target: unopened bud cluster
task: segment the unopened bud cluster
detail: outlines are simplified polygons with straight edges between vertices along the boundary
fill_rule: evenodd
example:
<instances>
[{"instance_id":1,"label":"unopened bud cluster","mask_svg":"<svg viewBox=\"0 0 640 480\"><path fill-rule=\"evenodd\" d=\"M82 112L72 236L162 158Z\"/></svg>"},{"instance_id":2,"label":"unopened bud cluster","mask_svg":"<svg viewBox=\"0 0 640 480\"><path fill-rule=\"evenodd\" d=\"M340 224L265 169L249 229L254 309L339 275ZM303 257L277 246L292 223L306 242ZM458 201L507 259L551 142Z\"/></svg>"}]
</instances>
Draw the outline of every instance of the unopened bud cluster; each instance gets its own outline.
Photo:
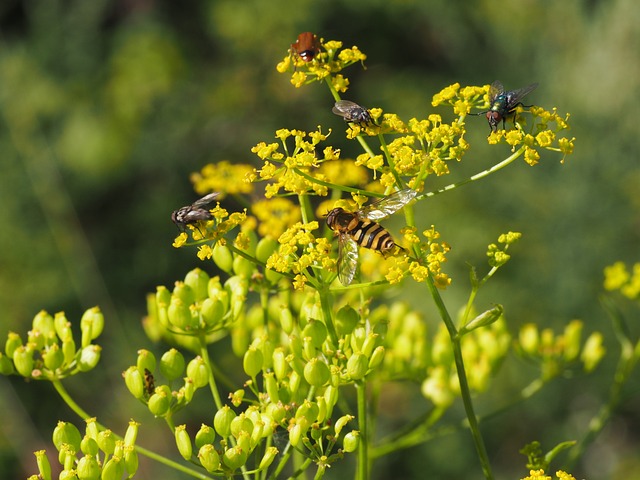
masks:
<instances>
[{"instance_id":1,"label":"unopened bud cluster","mask_svg":"<svg viewBox=\"0 0 640 480\"><path fill-rule=\"evenodd\" d=\"M72 326L63 312L57 313L53 316L44 311L39 312L32 321L32 327L25 340L17 333L9 332L4 347L4 353L0 352L0 373L5 375L16 374L37 380L55 381L80 372L86 372L94 368L100 360L101 346L92 343L102 332L104 325L104 318L99 308L95 307L85 311L80 321L81 339L79 343L73 338Z\"/></svg>"}]
</instances>

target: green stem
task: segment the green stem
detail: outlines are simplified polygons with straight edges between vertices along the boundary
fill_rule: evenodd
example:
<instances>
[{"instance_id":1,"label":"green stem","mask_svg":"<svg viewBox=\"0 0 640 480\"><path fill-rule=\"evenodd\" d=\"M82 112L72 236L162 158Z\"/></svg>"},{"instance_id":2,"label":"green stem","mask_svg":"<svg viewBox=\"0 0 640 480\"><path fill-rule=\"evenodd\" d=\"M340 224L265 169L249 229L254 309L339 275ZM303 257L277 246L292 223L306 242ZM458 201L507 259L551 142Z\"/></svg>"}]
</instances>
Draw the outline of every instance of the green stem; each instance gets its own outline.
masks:
<instances>
[{"instance_id":1,"label":"green stem","mask_svg":"<svg viewBox=\"0 0 640 480\"><path fill-rule=\"evenodd\" d=\"M213 372L213 368L211 368L211 362L208 351L206 341L206 335L203 333L198 337L200 345L200 355L207 366L209 377L208 381L209 385L217 410L220 410L223 406L216 382Z\"/></svg>"},{"instance_id":2,"label":"green stem","mask_svg":"<svg viewBox=\"0 0 640 480\"><path fill-rule=\"evenodd\" d=\"M523 154L525 150L525 146L523 146L506 159L488 169L474 175L464 180L446 186L434 192L427 192L417 197L418 200L428 197L432 197L434 196L456 188L466 184L486 177L491 174L496 172L507 166L513 162Z\"/></svg>"},{"instance_id":3,"label":"green stem","mask_svg":"<svg viewBox=\"0 0 640 480\"><path fill-rule=\"evenodd\" d=\"M338 348L338 337L333 320L330 298L329 297L329 290L325 287L318 290L318 292L320 298L325 324L327 328L330 339L334 348Z\"/></svg>"},{"instance_id":4,"label":"green stem","mask_svg":"<svg viewBox=\"0 0 640 480\"><path fill-rule=\"evenodd\" d=\"M138 445L134 445L135 450L140 454L154 460L171 468L186 474L192 477L204 480L209 480L213 478L206 475L201 472L182 465L152 451ZM80 407L72 398L59 380L54 380L52 383L57 392L69 407L83 420L90 418L92 417ZM96 423L97 427L103 431L108 428L97 422ZM124 438L114 433L113 434L115 438L121 440Z\"/></svg>"},{"instance_id":5,"label":"green stem","mask_svg":"<svg viewBox=\"0 0 640 480\"><path fill-rule=\"evenodd\" d=\"M478 421L474 411L469 385L467 379L461 348L461 339L458 335L457 330L436 287L430 274L429 273L426 283L442 319L447 329L451 339L456 369L460 387L460 391L468 422L484 475L487 480L493 480L493 476L487 452L479 427Z\"/></svg>"},{"instance_id":6,"label":"green stem","mask_svg":"<svg viewBox=\"0 0 640 480\"><path fill-rule=\"evenodd\" d=\"M361 382L357 381L355 384L357 395L357 400L358 422L360 433L360 443L358 449L358 466L356 476L356 480L368 480L369 476L369 449L368 426L366 388L366 382Z\"/></svg>"},{"instance_id":7,"label":"green stem","mask_svg":"<svg viewBox=\"0 0 640 480\"><path fill-rule=\"evenodd\" d=\"M319 185L325 186L330 189L335 190L349 192L367 196L370 197L376 197L380 198L384 197L384 194L369 191L358 188L349 187L336 184L318 179L308 174L297 168L292 169L299 175L308 180Z\"/></svg>"}]
</instances>

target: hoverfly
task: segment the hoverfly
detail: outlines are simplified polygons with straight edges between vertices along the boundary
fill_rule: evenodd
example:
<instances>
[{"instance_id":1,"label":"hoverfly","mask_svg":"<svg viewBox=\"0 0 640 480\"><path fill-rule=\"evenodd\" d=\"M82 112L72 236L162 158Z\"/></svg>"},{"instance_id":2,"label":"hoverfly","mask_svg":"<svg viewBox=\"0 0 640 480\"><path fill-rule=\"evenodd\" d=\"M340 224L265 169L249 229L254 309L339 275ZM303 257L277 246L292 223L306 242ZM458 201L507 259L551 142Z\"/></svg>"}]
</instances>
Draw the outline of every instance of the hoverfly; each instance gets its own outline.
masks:
<instances>
[{"instance_id":1,"label":"hoverfly","mask_svg":"<svg viewBox=\"0 0 640 480\"><path fill-rule=\"evenodd\" d=\"M150 370L149 371L146 367L144 370L144 385L146 393L150 396L154 393L155 389L155 384L154 377Z\"/></svg>"},{"instance_id":2,"label":"hoverfly","mask_svg":"<svg viewBox=\"0 0 640 480\"><path fill-rule=\"evenodd\" d=\"M218 192L214 192L209 194L208 194L197 200L191 205L182 207L172 212L171 218L180 231L184 232L187 226L187 225L196 223L199 221L211 220L213 217L209 210L202 208L213 201L220 193Z\"/></svg>"},{"instance_id":3,"label":"hoverfly","mask_svg":"<svg viewBox=\"0 0 640 480\"><path fill-rule=\"evenodd\" d=\"M332 109L333 113L344 118L345 121L356 124L360 126L366 125L374 123L369 110L353 102L346 100L338 100Z\"/></svg>"},{"instance_id":4,"label":"hoverfly","mask_svg":"<svg viewBox=\"0 0 640 480\"><path fill-rule=\"evenodd\" d=\"M338 270L338 278L343 285L349 285L352 281L357 268L358 254L358 246L365 247L384 254L389 253L394 247L403 248L396 244L388 231L381 226L377 222L402 208L417 196L417 192L411 189L403 189L366 206L355 212L348 212L341 208L334 208L327 214L326 223L338 235L339 241Z\"/></svg>"},{"instance_id":5,"label":"hoverfly","mask_svg":"<svg viewBox=\"0 0 640 480\"><path fill-rule=\"evenodd\" d=\"M291 44L291 52L301 58L305 62L311 62L320 49L320 44L316 35L310 32L303 32L298 35L296 42Z\"/></svg>"},{"instance_id":6,"label":"hoverfly","mask_svg":"<svg viewBox=\"0 0 640 480\"><path fill-rule=\"evenodd\" d=\"M521 99L535 89L539 83L534 83L522 88L510 91L505 91L501 82L496 80L490 86L489 94L490 102L490 107L488 111L478 113L473 115L480 115L485 114L489 124L491 132L497 131L500 120L503 122L503 128L505 128L505 119L515 113L515 110L517 106L530 107L522 104Z\"/></svg>"}]
</instances>

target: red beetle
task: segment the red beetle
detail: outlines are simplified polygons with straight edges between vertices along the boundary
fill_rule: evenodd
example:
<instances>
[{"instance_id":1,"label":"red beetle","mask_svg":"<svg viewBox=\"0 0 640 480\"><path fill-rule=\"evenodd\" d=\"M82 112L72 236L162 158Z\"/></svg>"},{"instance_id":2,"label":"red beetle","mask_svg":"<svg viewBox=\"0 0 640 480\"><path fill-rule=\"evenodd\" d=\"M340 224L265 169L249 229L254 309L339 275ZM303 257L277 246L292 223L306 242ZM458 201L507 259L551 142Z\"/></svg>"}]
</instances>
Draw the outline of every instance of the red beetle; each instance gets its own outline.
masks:
<instances>
[{"instance_id":1,"label":"red beetle","mask_svg":"<svg viewBox=\"0 0 640 480\"><path fill-rule=\"evenodd\" d=\"M308 62L312 61L316 54L319 52L320 44L316 35L311 32L304 32L299 34L296 42L291 44L291 51L301 58L304 62Z\"/></svg>"}]
</instances>

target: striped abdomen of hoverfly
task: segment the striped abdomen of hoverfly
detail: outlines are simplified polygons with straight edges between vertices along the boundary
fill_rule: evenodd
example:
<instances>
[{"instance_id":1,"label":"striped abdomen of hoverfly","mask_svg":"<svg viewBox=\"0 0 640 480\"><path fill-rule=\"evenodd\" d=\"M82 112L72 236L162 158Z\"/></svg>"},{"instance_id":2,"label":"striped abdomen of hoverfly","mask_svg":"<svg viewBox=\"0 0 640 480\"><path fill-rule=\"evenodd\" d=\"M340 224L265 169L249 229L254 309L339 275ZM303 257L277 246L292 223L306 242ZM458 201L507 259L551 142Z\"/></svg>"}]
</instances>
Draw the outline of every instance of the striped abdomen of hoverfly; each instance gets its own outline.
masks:
<instances>
[{"instance_id":1,"label":"striped abdomen of hoverfly","mask_svg":"<svg viewBox=\"0 0 640 480\"><path fill-rule=\"evenodd\" d=\"M330 228L339 233L345 234L349 236L360 246L384 253L393 249L396 245L391 235L386 229L376 222L371 220L359 218L356 214L347 212L340 208L334 208L327 216L327 223Z\"/></svg>"}]
</instances>

